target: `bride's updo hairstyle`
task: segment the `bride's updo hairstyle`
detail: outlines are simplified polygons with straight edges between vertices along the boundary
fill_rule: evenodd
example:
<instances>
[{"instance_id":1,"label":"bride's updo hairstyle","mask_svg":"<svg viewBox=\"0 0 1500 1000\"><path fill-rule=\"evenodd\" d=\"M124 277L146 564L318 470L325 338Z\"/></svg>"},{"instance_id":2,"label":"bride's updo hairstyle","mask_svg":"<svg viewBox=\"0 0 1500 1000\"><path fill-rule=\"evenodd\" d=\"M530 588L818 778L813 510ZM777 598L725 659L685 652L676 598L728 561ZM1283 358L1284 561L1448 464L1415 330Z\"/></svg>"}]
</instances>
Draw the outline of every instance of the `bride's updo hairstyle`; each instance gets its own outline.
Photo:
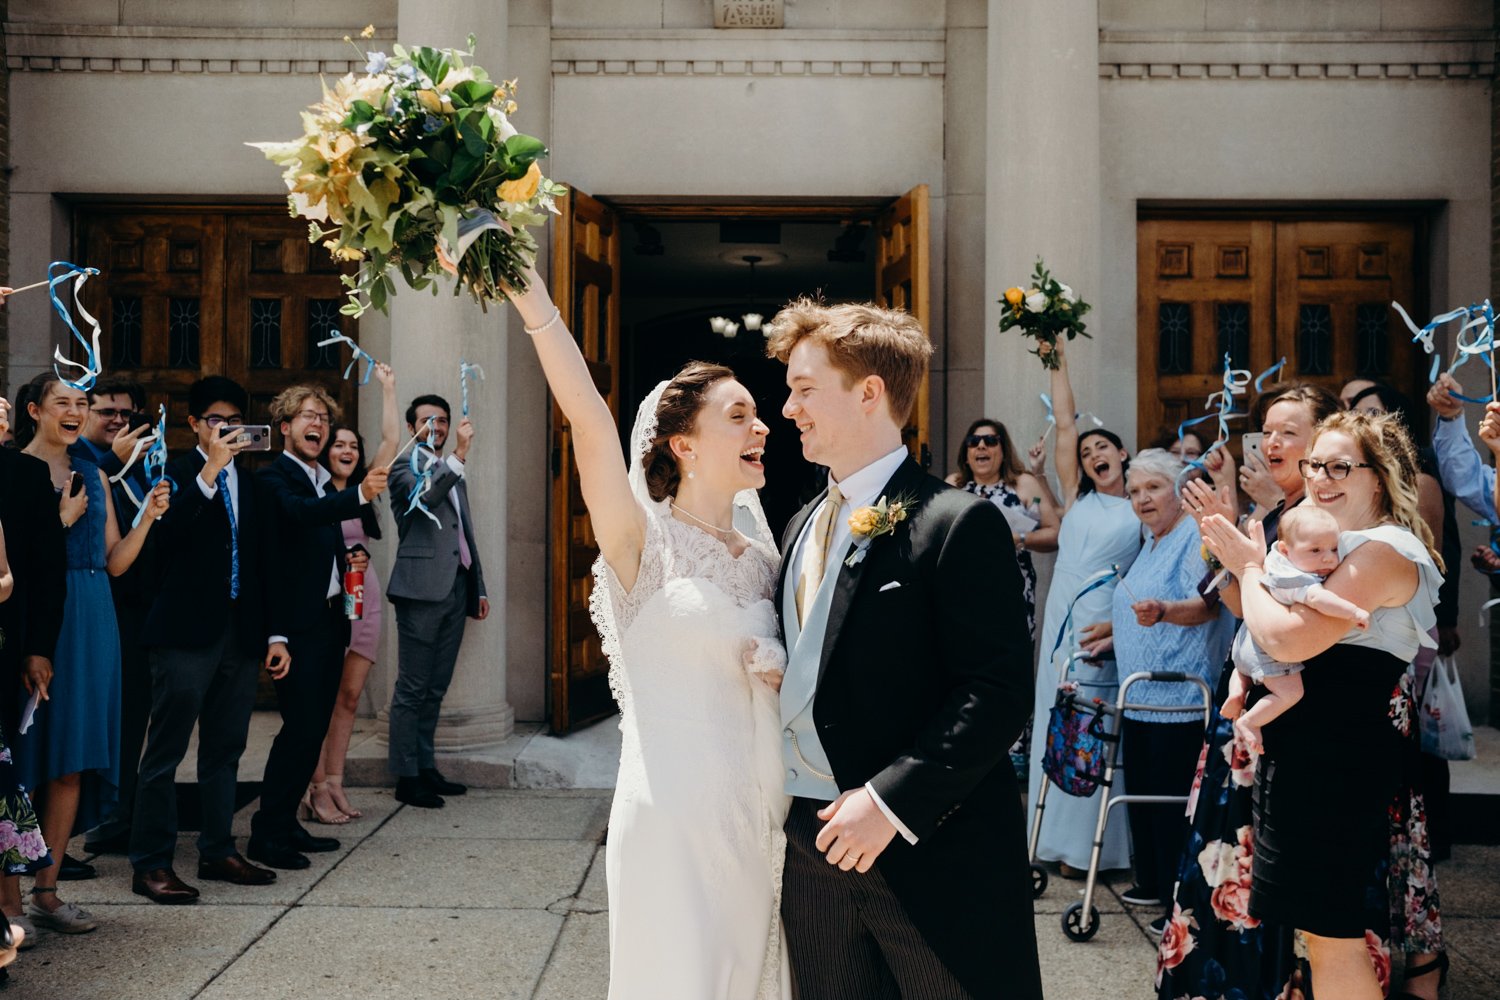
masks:
<instances>
[{"instance_id":1,"label":"bride's updo hairstyle","mask_svg":"<svg viewBox=\"0 0 1500 1000\"><path fill-rule=\"evenodd\" d=\"M692 361L677 372L663 392L656 410L657 428L649 449L643 457L646 483L651 499L658 502L676 495L681 479L681 471L670 445L672 436L692 433L709 391L718 381L735 378L734 372L726 366L708 362Z\"/></svg>"},{"instance_id":2,"label":"bride's updo hairstyle","mask_svg":"<svg viewBox=\"0 0 1500 1000\"><path fill-rule=\"evenodd\" d=\"M1308 450L1321 434L1332 431L1345 434L1357 444L1382 487L1376 503L1382 515L1411 531L1424 544L1440 571L1445 571L1444 562L1435 547L1432 531L1420 514L1417 487L1419 471L1417 450L1398 414L1390 413L1376 415L1340 410L1322 420L1315 428Z\"/></svg>"}]
</instances>

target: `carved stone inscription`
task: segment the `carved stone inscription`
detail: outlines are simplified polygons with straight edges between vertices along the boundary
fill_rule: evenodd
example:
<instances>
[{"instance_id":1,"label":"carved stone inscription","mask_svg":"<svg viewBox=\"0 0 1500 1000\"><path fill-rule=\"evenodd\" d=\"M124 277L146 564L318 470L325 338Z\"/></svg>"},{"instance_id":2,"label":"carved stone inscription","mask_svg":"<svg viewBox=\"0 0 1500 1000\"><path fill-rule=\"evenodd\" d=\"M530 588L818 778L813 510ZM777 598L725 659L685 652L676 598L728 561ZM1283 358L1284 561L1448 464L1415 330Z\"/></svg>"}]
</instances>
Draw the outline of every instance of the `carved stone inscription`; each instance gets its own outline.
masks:
<instances>
[{"instance_id":1,"label":"carved stone inscription","mask_svg":"<svg viewBox=\"0 0 1500 1000\"><path fill-rule=\"evenodd\" d=\"M782 28L784 24L784 0L713 0L715 28Z\"/></svg>"}]
</instances>

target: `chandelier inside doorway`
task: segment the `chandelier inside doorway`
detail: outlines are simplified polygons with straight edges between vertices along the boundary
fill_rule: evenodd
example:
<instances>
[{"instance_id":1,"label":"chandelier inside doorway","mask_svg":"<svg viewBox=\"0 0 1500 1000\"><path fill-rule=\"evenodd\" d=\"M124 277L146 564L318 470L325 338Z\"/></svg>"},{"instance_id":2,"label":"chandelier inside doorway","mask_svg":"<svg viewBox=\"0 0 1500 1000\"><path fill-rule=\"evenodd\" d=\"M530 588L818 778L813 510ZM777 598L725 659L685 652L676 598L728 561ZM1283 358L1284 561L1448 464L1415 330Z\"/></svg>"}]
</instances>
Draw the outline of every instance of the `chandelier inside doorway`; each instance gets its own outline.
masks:
<instances>
[{"instance_id":1,"label":"chandelier inside doorway","mask_svg":"<svg viewBox=\"0 0 1500 1000\"><path fill-rule=\"evenodd\" d=\"M712 332L728 339L736 338L742 327L747 332L761 332L768 337L770 332L761 312L747 311L741 315L738 322L723 316L714 316L709 319L709 325ZM748 298L752 311L755 303L755 267L766 260L765 256L754 254L743 254L738 259L750 268Z\"/></svg>"}]
</instances>

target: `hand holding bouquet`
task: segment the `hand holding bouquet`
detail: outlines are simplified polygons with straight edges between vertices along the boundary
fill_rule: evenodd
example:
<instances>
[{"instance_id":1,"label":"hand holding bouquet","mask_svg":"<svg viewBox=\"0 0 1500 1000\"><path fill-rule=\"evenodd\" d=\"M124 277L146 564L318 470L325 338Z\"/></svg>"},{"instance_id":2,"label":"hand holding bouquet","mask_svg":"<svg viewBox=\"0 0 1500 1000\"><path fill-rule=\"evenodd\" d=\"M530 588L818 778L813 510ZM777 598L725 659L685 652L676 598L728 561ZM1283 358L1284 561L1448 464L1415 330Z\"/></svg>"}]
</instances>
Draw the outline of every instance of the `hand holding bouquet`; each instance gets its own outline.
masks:
<instances>
[{"instance_id":1,"label":"hand holding bouquet","mask_svg":"<svg viewBox=\"0 0 1500 1000\"><path fill-rule=\"evenodd\" d=\"M1038 346L1030 352L1038 356L1048 370L1057 370L1059 363L1055 349L1059 335L1064 333L1069 341L1080 335L1090 337L1081 318L1091 307L1074 293L1070 287L1055 280L1039 258L1028 290L1016 286L1007 289L1001 302L1005 308L1000 321L1001 332L1020 326L1023 335L1035 338Z\"/></svg>"},{"instance_id":2,"label":"hand holding bouquet","mask_svg":"<svg viewBox=\"0 0 1500 1000\"><path fill-rule=\"evenodd\" d=\"M526 288L525 272L534 264L538 244L526 227L542 224L564 188L543 177L537 161L548 153L541 140L515 132L507 117L515 112L515 80L494 84L483 69L472 64L474 40L470 35L468 51L392 45L392 54L368 51L364 75L346 74L302 115L304 136L290 142L249 143L283 168L292 214L311 220L309 241L322 243L336 259L361 262L358 274L343 279L352 291L343 312L356 317L372 306L385 312L395 287L391 272L398 268L409 287L436 289L434 280L442 271L455 276L481 306Z\"/></svg>"}]
</instances>

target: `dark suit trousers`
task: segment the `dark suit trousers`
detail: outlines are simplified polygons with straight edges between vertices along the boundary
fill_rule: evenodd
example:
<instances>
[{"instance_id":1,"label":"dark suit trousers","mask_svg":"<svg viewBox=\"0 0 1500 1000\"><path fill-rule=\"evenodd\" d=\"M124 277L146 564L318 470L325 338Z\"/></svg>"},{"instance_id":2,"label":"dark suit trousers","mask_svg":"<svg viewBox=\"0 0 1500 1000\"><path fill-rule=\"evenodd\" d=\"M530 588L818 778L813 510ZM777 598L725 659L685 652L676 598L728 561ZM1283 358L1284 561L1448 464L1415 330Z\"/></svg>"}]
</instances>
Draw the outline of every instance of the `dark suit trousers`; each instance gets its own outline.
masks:
<instances>
[{"instance_id":1,"label":"dark suit trousers","mask_svg":"<svg viewBox=\"0 0 1500 1000\"><path fill-rule=\"evenodd\" d=\"M788 842L782 905L795 996L800 1000L971 1000L969 994L931 950L880 873L878 865L865 874L839 871L815 846L816 835L824 824L815 814L825 803L794 797L785 827Z\"/></svg>"},{"instance_id":2,"label":"dark suit trousers","mask_svg":"<svg viewBox=\"0 0 1500 1000\"><path fill-rule=\"evenodd\" d=\"M239 641L232 623L217 644L200 649L153 648L149 653L151 706L145 753L141 758L130 830L129 860L138 872L172 866L178 829L175 774L188 748L194 726L202 719L206 723L199 734L198 773L202 820L198 846L201 860L216 860L236 853L231 828L234 814L238 764L244 749L257 684L258 664Z\"/></svg>"},{"instance_id":3,"label":"dark suit trousers","mask_svg":"<svg viewBox=\"0 0 1500 1000\"><path fill-rule=\"evenodd\" d=\"M138 778L138 771L152 705L153 685L148 650L141 644L141 635L146 609L116 602L116 615L120 635L122 670L121 741L118 801L114 813L88 836L88 843L120 835L130 836Z\"/></svg>"},{"instance_id":4,"label":"dark suit trousers","mask_svg":"<svg viewBox=\"0 0 1500 1000\"><path fill-rule=\"evenodd\" d=\"M296 827L296 808L315 770L338 693L349 632L340 595L332 599L317 626L287 638L292 662L288 676L274 682L283 725L274 740L266 763L259 809L252 819L252 838L282 843Z\"/></svg>"},{"instance_id":5,"label":"dark suit trousers","mask_svg":"<svg viewBox=\"0 0 1500 1000\"><path fill-rule=\"evenodd\" d=\"M422 769L435 767L435 733L443 699L451 682L463 636L468 602L468 573L457 573L453 587L446 599L432 602L393 597L398 627L398 671L389 712L389 770L397 777L416 777Z\"/></svg>"}]
</instances>

